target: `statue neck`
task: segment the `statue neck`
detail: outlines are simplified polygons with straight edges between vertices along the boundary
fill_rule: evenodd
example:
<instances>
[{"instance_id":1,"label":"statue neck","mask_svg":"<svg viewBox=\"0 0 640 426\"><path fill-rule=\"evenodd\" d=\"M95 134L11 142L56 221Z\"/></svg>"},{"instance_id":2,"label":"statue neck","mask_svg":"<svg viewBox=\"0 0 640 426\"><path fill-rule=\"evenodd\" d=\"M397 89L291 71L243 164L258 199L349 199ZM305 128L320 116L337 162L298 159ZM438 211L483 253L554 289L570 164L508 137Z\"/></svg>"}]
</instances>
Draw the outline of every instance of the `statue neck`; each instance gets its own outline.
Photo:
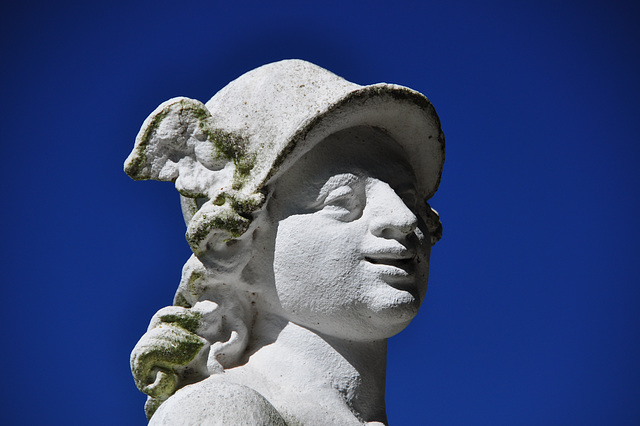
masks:
<instances>
[{"instance_id":1,"label":"statue neck","mask_svg":"<svg viewBox=\"0 0 640 426\"><path fill-rule=\"evenodd\" d=\"M350 341L323 335L309 329L276 317L270 317L258 322L254 328L254 335L258 340L255 353L251 356L246 366L252 374L258 373L264 386L263 395L275 405L289 405L286 398L296 396L291 401L306 407L300 411L307 410L316 406L319 417L308 421L321 420L322 412L326 410L334 414L354 415L361 421L386 423L386 414L384 397L386 368L386 339L374 341ZM271 389L285 390L285 400L280 403L281 395ZM336 418L337 424L348 424Z\"/></svg>"}]
</instances>

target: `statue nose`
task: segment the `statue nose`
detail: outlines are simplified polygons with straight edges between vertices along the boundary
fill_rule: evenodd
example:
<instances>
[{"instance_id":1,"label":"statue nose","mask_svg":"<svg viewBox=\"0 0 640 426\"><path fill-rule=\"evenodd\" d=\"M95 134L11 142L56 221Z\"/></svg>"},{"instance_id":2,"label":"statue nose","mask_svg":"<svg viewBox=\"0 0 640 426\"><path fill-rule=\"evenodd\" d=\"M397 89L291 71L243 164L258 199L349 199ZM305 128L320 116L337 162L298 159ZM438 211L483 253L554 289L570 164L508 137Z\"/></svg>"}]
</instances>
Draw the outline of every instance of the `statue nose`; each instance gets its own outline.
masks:
<instances>
[{"instance_id":1,"label":"statue nose","mask_svg":"<svg viewBox=\"0 0 640 426\"><path fill-rule=\"evenodd\" d=\"M384 238L402 239L414 231L418 225L418 220L416 216L390 186L386 183L380 182L374 190L376 192L368 204L372 207L372 217L370 225L371 232L376 236Z\"/></svg>"}]
</instances>

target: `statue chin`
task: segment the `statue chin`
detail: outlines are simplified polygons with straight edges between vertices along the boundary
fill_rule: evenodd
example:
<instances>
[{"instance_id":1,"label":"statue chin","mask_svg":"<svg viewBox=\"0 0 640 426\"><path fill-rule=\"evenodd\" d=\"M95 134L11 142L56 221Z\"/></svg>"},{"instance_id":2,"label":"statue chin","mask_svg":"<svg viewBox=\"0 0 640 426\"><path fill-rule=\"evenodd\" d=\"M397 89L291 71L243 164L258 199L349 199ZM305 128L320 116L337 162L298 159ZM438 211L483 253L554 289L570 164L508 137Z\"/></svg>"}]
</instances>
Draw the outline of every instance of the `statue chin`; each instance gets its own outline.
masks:
<instances>
[{"instance_id":1,"label":"statue chin","mask_svg":"<svg viewBox=\"0 0 640 426\"><path fill-rule=\"evenodd\" d=\"M149 396L145 409L151 424L333 424L348 425L387 424L384 400L387 338L401 332L417 314L426 295L431 247L443 232L438 215L427 203L437 190L444 160L444 137L434 108L422 94L401 86L382 84L361 87L306 61L290 60L266 65L237 78L206 103L186 98L174 98L160 105L143 124L124 169L134 179L173 182L180 195L187 241L194 255L185 263L173 306L160 309L131 354L131 367L137 387Z\"/></svg>"}]
</instances>

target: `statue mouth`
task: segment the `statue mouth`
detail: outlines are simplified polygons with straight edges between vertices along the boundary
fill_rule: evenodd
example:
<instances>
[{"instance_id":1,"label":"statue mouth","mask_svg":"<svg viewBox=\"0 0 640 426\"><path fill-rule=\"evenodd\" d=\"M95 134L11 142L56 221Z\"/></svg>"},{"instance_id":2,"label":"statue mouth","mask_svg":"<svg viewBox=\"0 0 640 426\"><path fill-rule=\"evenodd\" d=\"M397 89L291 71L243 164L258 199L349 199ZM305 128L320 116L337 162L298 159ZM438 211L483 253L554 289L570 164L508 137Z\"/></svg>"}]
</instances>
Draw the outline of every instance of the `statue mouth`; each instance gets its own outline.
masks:
<instances>
[{"instance_id":1,"label":"statue mouth","mask_svg":"<svg viewBox=\"0 0 640 426\"><path fill-rule=\"evenodd\" d=\"M368 256L365 256L365 261L377 265L386 265L405 270L413 267L415 259L415 257L405 258L376 258Z\"/></svg>"},{"instance_id":2,"label":"statue mouth","mask_svg":"<svg viewBox=\"0 0 640 426\"><path fill-rule=\"evenodd\" d=\"M403 280L413 276L416 268L416 253L412 250L404 249L400 251L394 251L371 253L364 256L364 260L375 267L376 270L388 279L397 280Z\"/></svg>"}]
</instances>

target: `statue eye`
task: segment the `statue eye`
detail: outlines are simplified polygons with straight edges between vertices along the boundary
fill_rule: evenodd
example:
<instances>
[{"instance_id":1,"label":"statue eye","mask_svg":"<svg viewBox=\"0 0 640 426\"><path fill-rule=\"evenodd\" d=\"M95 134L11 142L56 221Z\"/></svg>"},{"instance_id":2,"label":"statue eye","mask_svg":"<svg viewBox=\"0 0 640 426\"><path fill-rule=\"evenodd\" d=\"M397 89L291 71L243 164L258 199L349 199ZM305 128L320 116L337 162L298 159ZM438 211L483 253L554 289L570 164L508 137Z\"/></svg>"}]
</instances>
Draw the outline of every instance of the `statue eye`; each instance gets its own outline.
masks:
<instances>
[{"instance_id":1,"label":"statue eye","mask_svg":"<svg viewBox=\"0 0 640 426\"><path fill-rule=\"evenodd\" d=\"M332 190L327 195L324 200L322 210L343 221L350 221L355 219L361 215L363 203L361 199L362 198L358 191L351 186L344 185Z\"/></svg>"},{"instance_id":2,"label":"statue eye","mask_svg":"<svg viewBox=\"0 0 640 426\"><path fill-rule=\"evenodd\" d=\"M410 209L414 211L417 207L418 203L418 198L416 192L413 190L406 190L399 192L399 196L403 201Z\"/></svg>"},{"instance_id":3,"label":"statue eye","mask_svg":"<svg viewBox=\"0 0 640 426\"><path fill-rule=\"evenodd\" d=\"M324 201L325 206L326 205L340 204L353 198L354 192L352 186L341 186L329 192Z\"/></svg>"}]
</instances>

